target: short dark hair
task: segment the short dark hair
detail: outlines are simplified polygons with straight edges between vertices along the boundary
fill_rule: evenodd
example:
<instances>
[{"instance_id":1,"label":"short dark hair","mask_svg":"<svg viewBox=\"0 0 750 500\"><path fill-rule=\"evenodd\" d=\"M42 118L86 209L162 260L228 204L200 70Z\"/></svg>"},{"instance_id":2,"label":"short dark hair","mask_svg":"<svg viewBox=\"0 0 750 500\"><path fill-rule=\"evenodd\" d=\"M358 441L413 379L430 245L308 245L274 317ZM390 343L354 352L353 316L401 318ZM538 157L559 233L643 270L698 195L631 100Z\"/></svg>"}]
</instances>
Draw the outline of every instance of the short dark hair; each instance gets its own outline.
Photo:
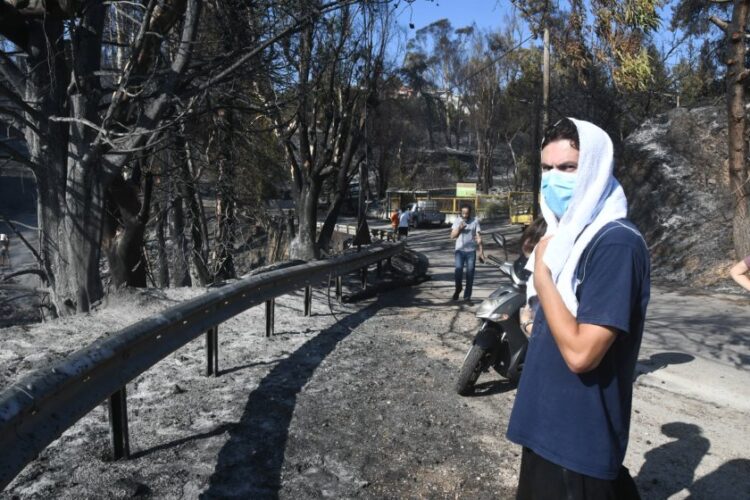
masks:
<instances>
[{"instance_id":1,"label":"short dark hair","mask_svg":"<svg viewBox=\"0 0 750 500\"><path fill-rule=\"evenodd\" d=\"M541 146L541 150L549 144L561 140L569 140L573 148L580 151L579 135L575 123L571 120L567 118L562 118L546 129L544 135Z\"/></svg>"},{"instance_id":2,"label":"short dark hair","mask_svg":"<svg viewBox=\"0 0 750 500\"><path fill-rule=\"evenodd\" d=\"M472 207L471 205L467 203L462 203L464 204L461 204L459 211L461 211L465 208L469 209L470 213L472 211Z\"/></svg>"}]
</instances>

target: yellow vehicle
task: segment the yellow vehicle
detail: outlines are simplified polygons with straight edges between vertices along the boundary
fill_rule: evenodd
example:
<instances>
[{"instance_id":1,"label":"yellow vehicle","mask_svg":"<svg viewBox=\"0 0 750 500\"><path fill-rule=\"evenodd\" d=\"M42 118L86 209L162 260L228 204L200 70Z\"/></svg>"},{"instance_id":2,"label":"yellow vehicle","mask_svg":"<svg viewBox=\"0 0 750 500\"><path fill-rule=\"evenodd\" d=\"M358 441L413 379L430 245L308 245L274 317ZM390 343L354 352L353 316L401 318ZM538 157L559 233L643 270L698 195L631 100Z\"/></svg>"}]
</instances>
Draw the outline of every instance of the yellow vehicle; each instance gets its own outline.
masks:
<instances>
[{"instance_id":1,"label":"yellow vehicle","mask_svg":"<svg viewBox=\"0 0 750 500\"><path fill-rule=\"evenodd\" d=\"M511 224L519 224L525 226L529 225L533 220L533 192L510 192L508 195L508 202L510 221Z\"/></svg>"}]
</instances>

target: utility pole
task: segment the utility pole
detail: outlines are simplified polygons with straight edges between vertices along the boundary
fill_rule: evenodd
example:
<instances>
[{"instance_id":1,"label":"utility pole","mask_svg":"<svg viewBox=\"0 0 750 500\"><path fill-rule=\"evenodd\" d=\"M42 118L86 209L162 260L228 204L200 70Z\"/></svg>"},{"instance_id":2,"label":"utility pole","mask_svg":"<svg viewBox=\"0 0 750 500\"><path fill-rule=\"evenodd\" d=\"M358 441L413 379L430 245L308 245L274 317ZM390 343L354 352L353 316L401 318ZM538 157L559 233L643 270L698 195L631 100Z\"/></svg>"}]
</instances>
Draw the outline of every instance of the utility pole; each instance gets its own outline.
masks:
<instances>
[{"instance_id":1,"label":"utility pole","mask_svg":"<svg viewBox=\"0 0 750 500\"><path fill-rule=\"evenodd\" d=\"M550 79L550 37L549 28L547 24L547 18L545 13L544 22L545 23L544 30L543 53L543 87L542 92L543 96L542 125L542 130L545 130L549 124L549 101Z\"/></svg>"},{"instance_id":2,"label":"utility pole","mask_svg":"<svg viewBox=\"0 0 750 500\"><path fill-rule=\"evenodd\" d=\"M534 115L535 119L534 126L534 137L536 148L536 157L540 158L542 134L549 125L549 100L550 78L550 34L547 19L546 11L543 20L544 25L543 38L543 64L542 73L541 132L539 121L539 98L535 98ZM535 165L532 169L532 184L533 200L532 213L534 218L538 218L540 211L539 205L540 177L539 167Z\"/></svg>"},{"instance_id":3,"label":"utility pole","mask_svg":"<svg viewBox=\"0 0 750 500\"><path fill-rule=\"evenodd\" d=\"M532 216L535 220L540 214L539 196L540 186L540 166L534 162L532 165L532 191L533 195L532 208ZM540 109L540 100L538 94L534 99L533 114L534 118L533 137L534 143L533 153L538 161L540 157L540 149L541 139L539 115Z\"/></svg>"}]
</instances>

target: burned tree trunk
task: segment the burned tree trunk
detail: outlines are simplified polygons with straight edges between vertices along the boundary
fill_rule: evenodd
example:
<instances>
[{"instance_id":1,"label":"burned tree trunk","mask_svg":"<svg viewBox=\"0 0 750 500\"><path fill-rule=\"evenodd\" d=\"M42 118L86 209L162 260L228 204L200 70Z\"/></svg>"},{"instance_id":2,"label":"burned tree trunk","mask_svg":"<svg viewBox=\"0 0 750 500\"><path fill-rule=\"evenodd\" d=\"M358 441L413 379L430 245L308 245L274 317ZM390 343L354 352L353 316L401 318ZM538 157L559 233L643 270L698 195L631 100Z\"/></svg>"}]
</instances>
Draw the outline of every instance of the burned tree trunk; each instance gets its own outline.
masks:
<instances>
[{"instance_id":1,"label":"burned tree trunk","mask_svg":"<svg viewBox=\"0 0 750 500\"><path fill-rule=\"evenodd\" d=\"M128 181L118 175L107 188L107 224L105 224L105 233L102 243L109 262L112 284L116 289L122 286L147 287L147 264L144 249L144 236L150 212L150 204L153 187L153 178L149 173L143 178L143 200L139 202L139 190L141 178L140 167L136 167L132 178Z\"/></svg>"},{"instance_id":2,"label":"burned tree trunk","mask_svg":"<svg viewBox=\"0 0 750 500\"><path fill-rule=\"evenodd\" d=\"M199 286L204 286L210 281L208 265L207 238L207 232L204 212L201 209L201 205L192 172L192 159L190 148L180 135L177 139L179 155L179 184L181 196L187 206L190 217L190 228L191 244L189 252L193 278ZM188 262L186 245L185 250L185 262Z\"/></svg>"},{"instance_id":3,"label":"burned tree trunk","mask_svg":"<svg viewBox=\"0 0 750 500\"><path fill-rule=\"evenodd\" d=\"M172 275L172 285L178 287L191 286L192 282L189 270L188 247L188 242L185 233L185 222L183 206L183 197L176 195L172 203L172 229L171 233L173 244L173 248L175 249L174 264Z\"/></svg>"},{"instance_id":4,"label":"burned tree trunk","mask_svg":"<svg viewBox=\"0 0 750 500\"><path fill-rule=\"evenodd\" d=\"M297 196L298 231L290 244L290 257L295 259L308 260L314 260L319 258L319 249L316 243L315 237L317 229L317 203L320 190L320 186L318 182L313 182L305 187Z\"/></svg>"},{"instance_id":5,"label":"burned tree trunk","mask_svg":"<svg viewBox=\"0 0 750 500\"><path fill-rule=\"evenodd\" d=\"M233 257L232 253L234 248L235 213L234 168L232 143L233 139L233 124L231 112L221 108L217 113L217 119L218 131L217 135L218 153L216 161L218 169L218 175L216 205L216 234L214 243L213 268L213 281L215 282L236 277Z\"/></svg>"},{"instance_id":6,"label":"burned tree trunk","mask_svg":"<svg viewBox=\"0 0 750 500\"><path fill-rule=\"evenodd\" d=\"M750 72L745 66L746 50L746 34L745 29L750 11L750 0L735 0L731 23L727 33L728 50L726 79L727 85L729 163L730 190L734 193L733 239L737 259L750 254L750 211L748 193L748 182L746 126L745 91L746 80Z\"/></svg>"},{"instance_id":7,"label":"burned tree trunk","mask_svg":"<svg viewBox=\"0 0 750 500\"><path fill-rule=\"evenodd\" d=\"M157 260L157 268L158 268L156 280L158 287L163 288L169 287L169 261L168 254L166 250L166 231L168 211L168 204L163 201L157 203L155 208L158 214L156 226Z\"/></svg>"},{"instance_id":8,"label":"burned tree trunk","mask_svg":"<svg viewBox=\"0 0 750 500\"><path fill-rule=\"evenodd\" d=\"M348 170L341 168L337 175L333 198L330 205L318 238L318 248L326 253L330 246L336 222L338 219L347 192L347 188L351 177Z\"/></svg>"}]
</instances>

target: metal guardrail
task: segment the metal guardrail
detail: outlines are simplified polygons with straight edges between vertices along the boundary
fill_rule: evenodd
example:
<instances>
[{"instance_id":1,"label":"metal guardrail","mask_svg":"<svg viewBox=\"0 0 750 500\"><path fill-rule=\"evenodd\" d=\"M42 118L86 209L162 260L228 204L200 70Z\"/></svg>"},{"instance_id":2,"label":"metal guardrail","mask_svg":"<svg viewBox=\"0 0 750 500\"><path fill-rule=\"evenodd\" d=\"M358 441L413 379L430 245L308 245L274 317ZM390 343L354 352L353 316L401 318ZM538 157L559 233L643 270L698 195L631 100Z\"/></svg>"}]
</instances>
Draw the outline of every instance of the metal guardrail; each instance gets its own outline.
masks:
<instances>
[{"instance_id":1,"label":"metal guardrail","mask_svg":"<svg viewBox=\"0 0 750 500\"><path fill-rule=\"evenodd\" d=\"M383 241L396 241L396 237L393 231L380 229L375 229L371 228L370 231L373 237ZM334 224L334 231L343 234L356 236L357 232L357 226L348 224L338 224ZM325 223L319 221L316 228L321 229Z\"/></svg>"},{"instance_id":2,"label":"metal guardrail","mask_svg":"<svg viewBox=\"0 0 750 500\"><path fill-rule=\"evenodd\" d=\"M316 261L251 276L168 309L100 339L77 351L50 367L33 372L0 393L0 490L4 489L20 471L54 440L103 401L108 399L112 444L115 458L129 457L129 443L125 385L158 362L202 333L206 334L207 375L218 375L218 324L254 306L266 303L266 336L273 334L274 298L305 287L305 314L309 316L312 297L312 285L335 276L337 296L341 298L341 276L362 268L365 285L367 266L374 264L378 265L403 251L404 243L375 245L350 254L323 261Z\"/></svg>"}]
</instances>

